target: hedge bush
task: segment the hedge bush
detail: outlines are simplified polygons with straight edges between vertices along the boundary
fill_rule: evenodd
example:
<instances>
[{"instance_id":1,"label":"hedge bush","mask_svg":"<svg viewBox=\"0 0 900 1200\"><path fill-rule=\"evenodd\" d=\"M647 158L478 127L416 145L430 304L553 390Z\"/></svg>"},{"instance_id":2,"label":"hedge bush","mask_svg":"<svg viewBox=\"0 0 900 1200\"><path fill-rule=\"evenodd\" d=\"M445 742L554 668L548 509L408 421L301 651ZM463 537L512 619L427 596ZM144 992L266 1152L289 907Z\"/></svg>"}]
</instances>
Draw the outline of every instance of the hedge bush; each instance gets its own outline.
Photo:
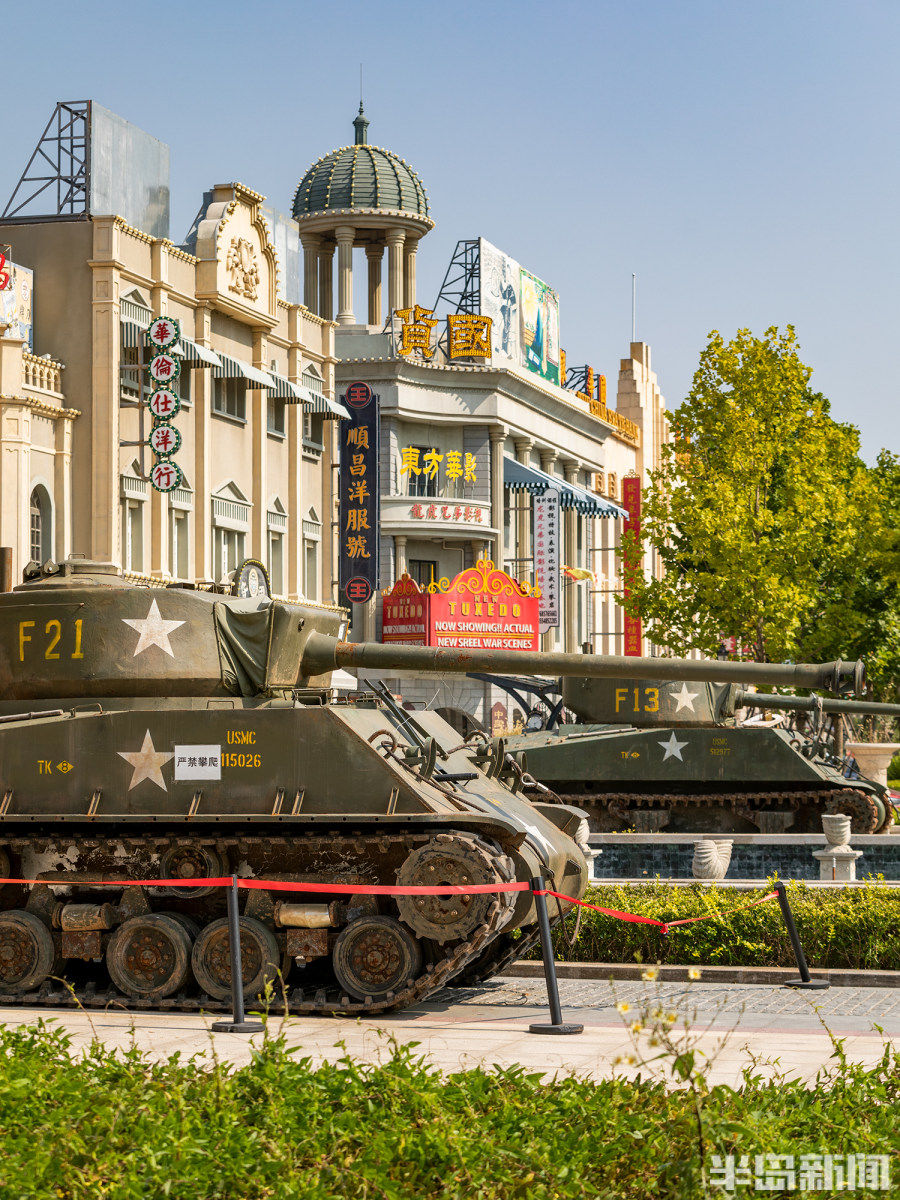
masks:
<instances>
[{"instance_id":1,"label":"hedge bush","mask_svg":"<svg viewBox=\"0 0 900 1200\"><path fill-rule=\"evenodd\" d=\"M743 1088L670 1088L662 1081L612 1079L597 1083L566 1077L544 1083L519 1068L442 1075L417 1061L410 1049L398 1049L379 1067L346 1061L316 1068L293 1056L280 1039L267 1039L249 1066L237 1070L177 1058L155 1065L136 1050L115 1054L95 1044L81 1060L73 1060L67 1036L57 1028L43 1025L0 1030L0 1192L4 1200L327 1200L403 1200L433 1196L449 1200L691 1198L725 1193L703 1187L699 1153L698 1106L706 1155L807 1154L885 1154L896 1142L896 1114L900 1100L900 1061L888 1051L873 1070L837 1062L815 1090L778 1078L768 1082L746 1073Z\"/></svg>"},{"instance_id":2,"label":"hedge bush","mask_svg":"<svg viewBox=\"0 0 900 1200\"><path fill-rule=\"evenodd\" d=\"M664 936L657 927L621 921L584 909L578 942L570 949L557 929L556 944L558 958L581 962L718 964L722 965L794 967L794 958L776 900L738 911L758 894L709 885L678 887L654 883L630 886L602 884L589 888L586 900L601 906L667 920L719 911L722 916L676 928ZM900 970L900 889L876 883L845 889L817 889L797 881L787 885L788 896L807 960L812 968Z\"/></svg>"}]
</instances>

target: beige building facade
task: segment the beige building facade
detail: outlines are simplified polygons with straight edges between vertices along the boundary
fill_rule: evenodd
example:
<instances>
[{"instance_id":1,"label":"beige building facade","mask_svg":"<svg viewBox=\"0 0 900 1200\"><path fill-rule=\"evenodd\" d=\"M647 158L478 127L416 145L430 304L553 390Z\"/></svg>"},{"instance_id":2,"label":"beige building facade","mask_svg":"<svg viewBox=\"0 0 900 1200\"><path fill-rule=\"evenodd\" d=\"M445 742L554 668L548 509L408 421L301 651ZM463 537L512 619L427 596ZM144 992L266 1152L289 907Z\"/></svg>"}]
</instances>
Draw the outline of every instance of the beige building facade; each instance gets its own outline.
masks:
<instances>
[{"instance_id":1,"label":"beige building facade","mask_svg":"<svg viewBox=\"0 0 900 1200\"><path fill-rule=\"evenodd\" d=\"M9 203L0 233L14 260L34 274L33 355L9 330L0 340L0 544L14 547L14 579L29 561L75 553L119 563L127 574L152 581L222 582L246 556L266 564L275 594L347 605L339 589L339 447L342 421L351 415L340 399L354 382L367 384L380 401L378 584L383 594L406 574L425 588L487 559L527 584L535 584L535 500L550 487L560 493L559 618L540 637L543 649L620 654L626 650L617 549L623 533L625 480L646 481L670 435L664 400L646 343L633 342L620 364L614 403L607 404L605 380L589 367L567 370L562 351L552 370L499 354L457 358L449 349L450 316L479 316L476 291L448 306L443 288L432 317L416 287L417 261L433 222L424 185L406 160L368 142L368 122L360 107L352 143L315 160L296 187L290 216L283 216L245 184L222 184L205 193L189 234L178 246L168 236L168 150L146 134L85 101L86 145L95 124L131 163L143 164L142 187L117 189L114 166L96 195L85 193L81 210L30 215ZM178 448L172 459L183 476L166 494L151 487L148 326L159 316L178 320ZM412 700L487 722L495 693L474 681L435 681L390 675L389 684ZM352 607L352 636L380 639L382 596ZM539 336L524 318L524 288L548 288L492 247L522 279L521 345ZM433 345L406 344L402 329L423 320L436 328ZM354 311L353 258L366 271L365 320ZM559 299L550 289L543 336L559 336ZM409 468L428 454L444 466L430 475ZM516 331L499 298L493 321ZM652 555L641 565L647 573L660 570ZM465 475L447 469L465 462Z\"/></svg>"},{"instance_id":2,"label":"beige building facade","mask_svg":"<svg viewBox=\"0 0 900 1200\"><path fill-rule=\"evenodd\" d=\"M45 378L50 389L58 388L62 367L41 368L20 352L22 387L15 386L14 344L3 341L4 440L30 432L30 450L20 449L17 470L5 469L2 480L4 543L14 546L14 577L33 555L22 507L36 487L45 488L58 532L50 544L56 557L71 549L96 559L118 562L128 574L161 580L221 581L247 556L264 562L277 594L330 601L333 572L329 501L334 421L341 413L333 401L333 324L279 294L279 260L262 207L265 198L239 183L215 187L205 197L187 248L147 233L114 214L0 226L0 239L9 243L16 260L33 270L35 283L34 341L65 366L66 393L27 391L25 379ZM160 315L178 319L181 336L175 351L182 370L175 384L182 406L174 423L183 440L173 459L183 474L181 485L167 494L155 491L148 477L155 457L145 442L150 430L147 326ZM44 463L49 439L60 466ZM72 419L81 413L78 436L72 436Z\"/></svg>"}]
</instances>

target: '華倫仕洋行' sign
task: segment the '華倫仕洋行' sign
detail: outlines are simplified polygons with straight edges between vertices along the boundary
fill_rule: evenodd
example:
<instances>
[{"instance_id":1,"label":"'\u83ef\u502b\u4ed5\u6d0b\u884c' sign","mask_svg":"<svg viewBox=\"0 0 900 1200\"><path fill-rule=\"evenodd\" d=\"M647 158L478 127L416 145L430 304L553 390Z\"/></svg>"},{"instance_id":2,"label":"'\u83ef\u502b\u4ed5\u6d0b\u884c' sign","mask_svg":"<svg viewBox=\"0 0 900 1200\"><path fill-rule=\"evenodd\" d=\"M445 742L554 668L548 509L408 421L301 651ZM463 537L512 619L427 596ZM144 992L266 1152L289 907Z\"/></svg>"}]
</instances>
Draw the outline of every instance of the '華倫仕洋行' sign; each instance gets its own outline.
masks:
<instances>
[{"instance_id":1,"label":"'\u83ef\u502b\u4ed5\u6d0b\u884c' sign","mask_svg":"<svg viewBox=\"0 0 900 1200\"><path fill-rule=\"evenodd\" d=\"M539 591L518 582L487 560L482 560L450 581L443 580L423 591L409 576L402 576L383 598L383 641L461 649L536 650L539 644Z\"/></svg>"}]
</instances>

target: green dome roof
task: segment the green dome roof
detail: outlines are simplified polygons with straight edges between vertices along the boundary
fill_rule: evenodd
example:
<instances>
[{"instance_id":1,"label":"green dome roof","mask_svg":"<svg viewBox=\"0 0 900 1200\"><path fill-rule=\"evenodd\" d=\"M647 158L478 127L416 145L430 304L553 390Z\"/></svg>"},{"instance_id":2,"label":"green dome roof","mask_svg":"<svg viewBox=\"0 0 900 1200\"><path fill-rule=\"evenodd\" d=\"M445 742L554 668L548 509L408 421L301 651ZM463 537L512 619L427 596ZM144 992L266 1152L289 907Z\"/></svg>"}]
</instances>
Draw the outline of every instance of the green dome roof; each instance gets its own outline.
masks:
<instances>
[{"instance_id":1,"label":"green dome roof","mask_svg":"<svg viewBox=\"0 0 900 1200\"><path fill-rule=\"evenodd\" d=\"M294 195L292 214L295 219L332 210L361 209L399 211L428 218L428 202L424 186L416 173L404 160L387 150L366 143L367 121L360 106L360 112L354 123L356 130L356 144L340 148L317 160L306 172Z\"/></svg>"}]
</instances>

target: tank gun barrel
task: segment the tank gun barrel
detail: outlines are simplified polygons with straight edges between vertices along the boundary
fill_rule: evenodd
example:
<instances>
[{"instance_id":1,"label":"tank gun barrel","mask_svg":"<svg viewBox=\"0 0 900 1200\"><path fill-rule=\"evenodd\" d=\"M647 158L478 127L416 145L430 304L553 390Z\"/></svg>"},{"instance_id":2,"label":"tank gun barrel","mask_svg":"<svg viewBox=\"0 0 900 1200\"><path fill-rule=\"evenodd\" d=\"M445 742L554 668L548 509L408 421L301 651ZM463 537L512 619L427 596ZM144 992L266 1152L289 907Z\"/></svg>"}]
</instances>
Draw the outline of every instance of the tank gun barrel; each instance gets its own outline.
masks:
<instances>
[{"instance_id":1,"label":"tank gun barrel","mask_svg":"<svg viewBox=\"0 0 900 1200\"><path fill-rule=\"evenodd\" d=\"M553 652L535 653L513 650L483 650L373 643L342 642L321 633L311 633L304 648L303 665L305 674L317 674L336 669L368 668L386 670L416 670L437 673L463 673L488 670L493 672L532 673L549 676L577 676L595 678L626 676L659 680L749 683L840 690L841 679L850 679L856 692L863 686L865 675L863 663L787 664L756 663L670 658L646 658Z\"/></svg>"},{"instance_id":2,"label":"tank gun barrel","mask_svg":"<svg viewBox=\"0 0 900 1200\"><path fill-rule=\"evenodd\" d=\"M900 718L900 704L815 697L797 697L776 695L739 690L735 696L735 707L752 707L782 711L821 711L828 713L862 716L877 715Z\"/></svg>"}]
</instances>

